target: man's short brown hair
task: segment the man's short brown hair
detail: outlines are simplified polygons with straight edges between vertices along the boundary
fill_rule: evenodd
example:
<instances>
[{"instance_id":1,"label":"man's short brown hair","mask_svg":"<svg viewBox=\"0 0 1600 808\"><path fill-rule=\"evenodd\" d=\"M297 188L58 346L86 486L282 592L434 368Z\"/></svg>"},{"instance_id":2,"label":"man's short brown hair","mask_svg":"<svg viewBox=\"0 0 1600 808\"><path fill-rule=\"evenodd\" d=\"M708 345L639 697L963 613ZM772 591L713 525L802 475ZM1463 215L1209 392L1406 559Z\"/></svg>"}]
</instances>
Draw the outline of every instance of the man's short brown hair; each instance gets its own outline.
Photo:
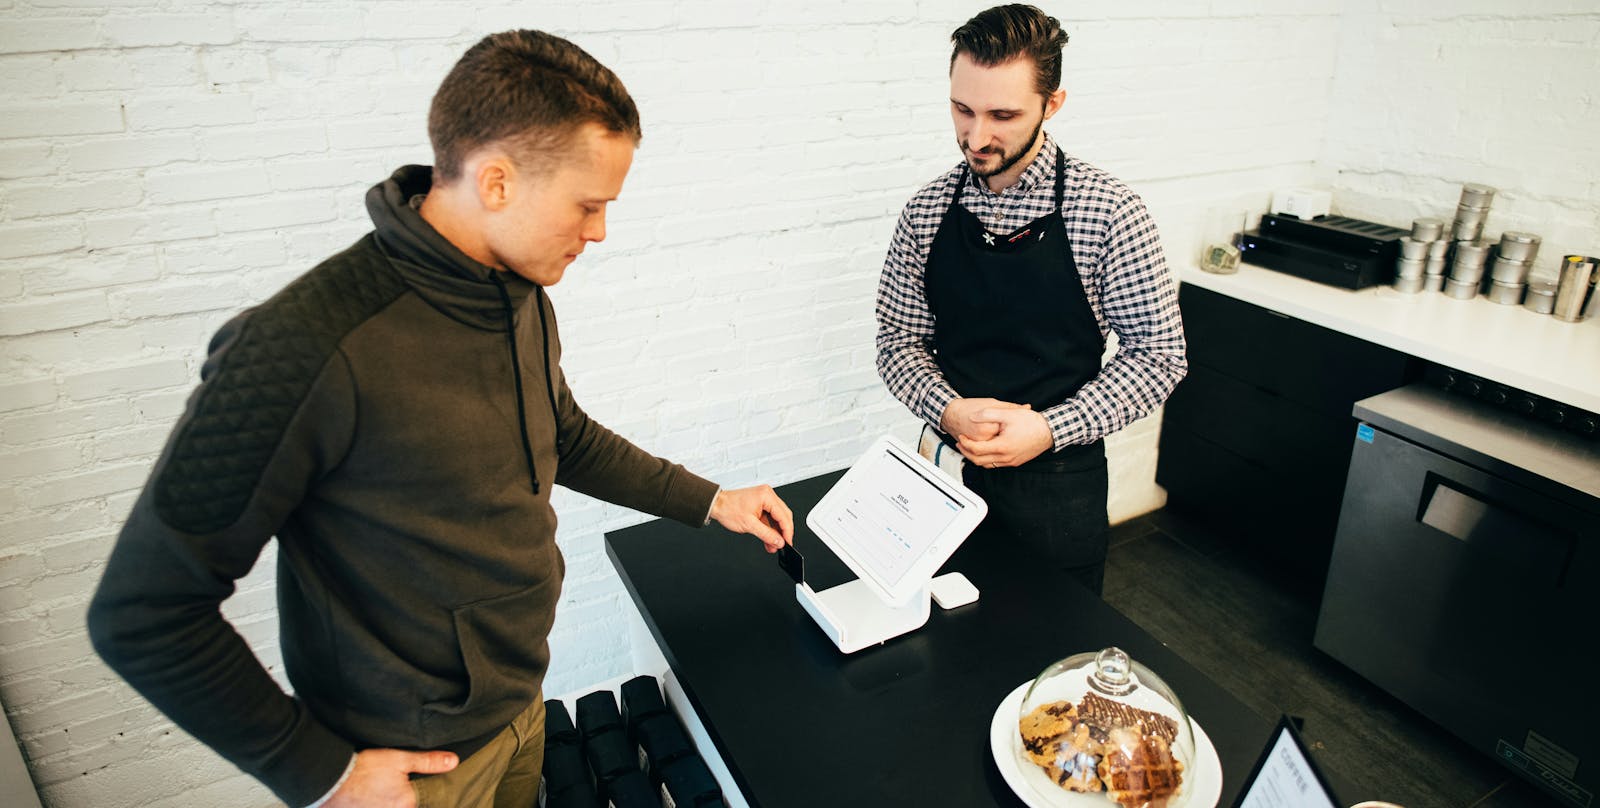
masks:
<instances>
[{"instance_id":1,"label":"man's short brown hair","mask_svg":"<svg viewBox=\"0 0 1600 808\"><path fill-rule=\"evenodd\" d=\"M1011 4L991 8L977 14L954 32L951 38L954 45L950 61L952 69L957 57L964 52L976 64L987 67L1003 64L1020 57L1029 58L1035 67L1036 90L1042 96L1048 96L1060 87L1062 51L1069 38L1058 21L1033 5Z\"/></svg>"},{"instance_id":2,"label":"man's short brown hair","mask_svg":"<svg viewBox=\"0 0 1600 808\"><path fill-rule=\"evenodd\" d=\"M539 30L514 30L487 36L467 51L446 76L432 100L428 122L436 179L445 182L456 180L468 155L487 144L502 143L519 165L540 171L552 153L563 147L583 123L598 123L611 132L628 135L636 145L642 136L638 111L629 93L614 73L573 43Z\"/></svg>"}]
</instances>

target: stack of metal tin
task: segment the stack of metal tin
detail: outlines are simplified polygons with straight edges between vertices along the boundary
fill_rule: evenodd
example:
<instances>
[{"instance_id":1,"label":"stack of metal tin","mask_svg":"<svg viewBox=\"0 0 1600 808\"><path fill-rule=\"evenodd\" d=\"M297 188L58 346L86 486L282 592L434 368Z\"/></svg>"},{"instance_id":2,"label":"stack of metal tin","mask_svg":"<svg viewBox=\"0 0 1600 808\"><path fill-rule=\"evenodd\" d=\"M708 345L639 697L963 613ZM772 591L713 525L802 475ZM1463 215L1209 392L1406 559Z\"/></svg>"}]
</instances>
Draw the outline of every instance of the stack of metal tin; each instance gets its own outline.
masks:
<instances>
[{"instance_id":1,"label":"stack of metal tin","mask_svg":"<svg viewBox=\"0 0 1600 808\"><path fill-rule=\"evenodd\" d=\"M1436 291L1443 287L1444 267L1449 243L1443 239L1443 221L1435 218L1421 218L1414 221L1411 234L1400 239L1400 254L1396 262L1396 275L1393 285L1396 290L1405 293L1415 293L1425 290Z\"/></svg>"},{"instance_id":2,"label":"stack of metal tin","mask_svg":"<svg viewBox=\"0 0 1600 808\"><path fill-rule=\"evenodd\" d=\"M1508 305L1516 305L1521 303L1528 279L1529 271L1538 251L1541 241L1540 237L1534 234L1515 231L1505 231L1498 245L1491 272L1491 283L1487 294L1492 302Z\"/></svg>"},{"instance_id":3,"label":"stack of metal tin","mask_svg":"<svg viewBox=\"0 0 1600 808\"><path fill-rule=\"evenodd\" d=\"M1489 211L1496 189L1490 186L1467 182L1463 186L1451 232L1450 242L1474 242L1481 239Z\"/></svg>"},{"instance_id":4,"label":"stack of metal tin","mask_svg":"<svg viewBox=\"0 0 1600 808\"><path fill-rule=\"evenodd\" d=\"M1444 286L1444 293L1451 298L1467 300L1474 298L1477 294L1482 281L1490 248L1489 243L1479 240L1456 242L1449 277Z\"/></svg>"}]
</instances>

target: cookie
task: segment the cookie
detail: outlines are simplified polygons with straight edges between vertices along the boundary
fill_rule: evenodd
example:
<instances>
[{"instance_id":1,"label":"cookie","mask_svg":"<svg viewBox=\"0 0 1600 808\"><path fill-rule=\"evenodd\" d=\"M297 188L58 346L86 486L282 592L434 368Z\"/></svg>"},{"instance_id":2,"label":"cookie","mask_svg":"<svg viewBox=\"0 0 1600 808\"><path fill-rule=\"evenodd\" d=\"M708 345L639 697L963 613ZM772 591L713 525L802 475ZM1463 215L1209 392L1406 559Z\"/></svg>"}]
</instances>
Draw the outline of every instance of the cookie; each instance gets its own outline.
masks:
<instances>
[{"instance_id":1,"label":"cookie","mask_svg":"<svg viewBox=\"0 0 1600 808\"><path fill-rule=\"evenodd\" d=\"M1105 786L1107 796L1126 808L1164 808L1181 787L1183 766L1173 755L1167 741L1158 736L1141 734L1127 729L1114 730L1097 768L1097 774Z\"/></svg>"},{"instance_id":2,"label":"cookie","mask_svg":"<svg viewBox=\"0 0 1600 808\"><path fill-rule=\"evenodd\" d=\"M1070 702L1061 701L1040 705L1019 720L1019 729L1024 750L1035 763L1042 766L1052 765L1057 753L1055 741L1072 730L1075 724L1076 710Z\"/></svg>"}]
</instances>

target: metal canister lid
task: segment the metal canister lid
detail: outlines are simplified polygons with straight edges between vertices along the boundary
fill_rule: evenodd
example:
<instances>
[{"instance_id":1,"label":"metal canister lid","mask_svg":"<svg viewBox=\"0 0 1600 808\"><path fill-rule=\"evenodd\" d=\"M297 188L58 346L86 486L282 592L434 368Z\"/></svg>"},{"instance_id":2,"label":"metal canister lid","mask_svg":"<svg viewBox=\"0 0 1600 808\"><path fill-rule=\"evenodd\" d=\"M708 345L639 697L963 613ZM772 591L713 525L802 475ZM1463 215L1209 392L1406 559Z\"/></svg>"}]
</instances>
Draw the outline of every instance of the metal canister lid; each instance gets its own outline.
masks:
<instances>
[{"instance_id":1,"label":"metal canister lid","mask_svg":"<svg viewBox=\"0 0 1600 808\"><path fill-rule=\"evenodd\" d=\"M1431 242L1420 241L1407 236L1401 236L1399 240L1401 257L1409 259L1421 259L1427 256Z\"/></svg>"},{"instance_id":2,"label":"metal canister lid","mask_svg":"<svg viewBox=\"0 0 1600 808\"><path fill-rule=\"evenodd\" d=\"M1426 265L1423 260L1415 259L1411 259L1401 258L1396 260L1396 273L1398 277L1405 278L1413 278L1423 276Z\"/></svg>"},{"instance_id":3,"label":"metal canister lid","mask_svg":"<svg viewBox=\"0 0 1600 808\"><path fill-rule=\"evenodd\" d=\"M1451 242L1443 240L1440 240L1429 243L1427 250L1427 256L1430 258L1444 258L1447 254Z\"/></svg>"},{"instance_id":4,"label":"metal canister lid","mask_svg":"<svg viewBox=\"0 0 1600 808\"><path fill-rule=\"evenodd\" d=\"M1518 243L1537 244L1541 243L1541 237L1536 234L1519 231L1504 231L1501 235L1501 239L1502 243Z\"/></svg>"},{"instance_id":5,"label":"metal canister lid","mask_svg":"<svg viewBox=\"0 0 1600 808\"><path fill-rule=\"evenodd\" d=\"M1490 205L1496 192L1495 187L1474 183L1463 183L1460 204L1476 207L1486 207Z\"/></svg>"},{"instance_id":6,"label":"metal canister lid","mask_svg":"<svg viewBox=\"0 0 1600 808\"><path fill-rule=\"evenodd\" d=\"M1442 219L1430 217L1414 219L1410 237L1414 240L1428 242L1440 239L1443 235L1445 223Z\"/></svg>"}]
</instances>

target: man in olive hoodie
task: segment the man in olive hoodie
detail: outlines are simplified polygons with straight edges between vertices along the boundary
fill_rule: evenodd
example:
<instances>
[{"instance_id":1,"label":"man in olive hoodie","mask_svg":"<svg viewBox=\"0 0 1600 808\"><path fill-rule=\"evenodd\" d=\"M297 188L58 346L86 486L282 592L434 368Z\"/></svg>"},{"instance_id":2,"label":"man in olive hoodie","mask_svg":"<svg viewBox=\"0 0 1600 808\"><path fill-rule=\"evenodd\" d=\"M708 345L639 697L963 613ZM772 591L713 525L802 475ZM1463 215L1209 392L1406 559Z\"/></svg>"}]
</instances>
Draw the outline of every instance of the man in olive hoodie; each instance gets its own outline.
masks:
<instances>
[{"instance_id":1,"label":"man in olive hoodie","mask_svg":"<svg viewBox=\"0 0 1600 808\"><path fill-rule=\"evenodd\" d=\"M641 134L636 107L617 77L574 44L536 31L512 31L488 37L464 54L435 94L428 123L436 165L402 167L366 196L375 230L229 323L215 336L198 386L118 540L88 614L91 637L100 656L178 724L296 806L531 805L537 790L542 753L542 681L564 568L549 499L553 483L651 514L754 534L771 553L792 539L792 514L768 486L728 491L636 447L589 418L574 400L561 368L555 313L543 287L555 284L588 243L604 239L606 204L617 197ZM273 535L279 539L277 583L281 646L293 696L281 690L219 609Z\"/></svg>"}]
</instances>

